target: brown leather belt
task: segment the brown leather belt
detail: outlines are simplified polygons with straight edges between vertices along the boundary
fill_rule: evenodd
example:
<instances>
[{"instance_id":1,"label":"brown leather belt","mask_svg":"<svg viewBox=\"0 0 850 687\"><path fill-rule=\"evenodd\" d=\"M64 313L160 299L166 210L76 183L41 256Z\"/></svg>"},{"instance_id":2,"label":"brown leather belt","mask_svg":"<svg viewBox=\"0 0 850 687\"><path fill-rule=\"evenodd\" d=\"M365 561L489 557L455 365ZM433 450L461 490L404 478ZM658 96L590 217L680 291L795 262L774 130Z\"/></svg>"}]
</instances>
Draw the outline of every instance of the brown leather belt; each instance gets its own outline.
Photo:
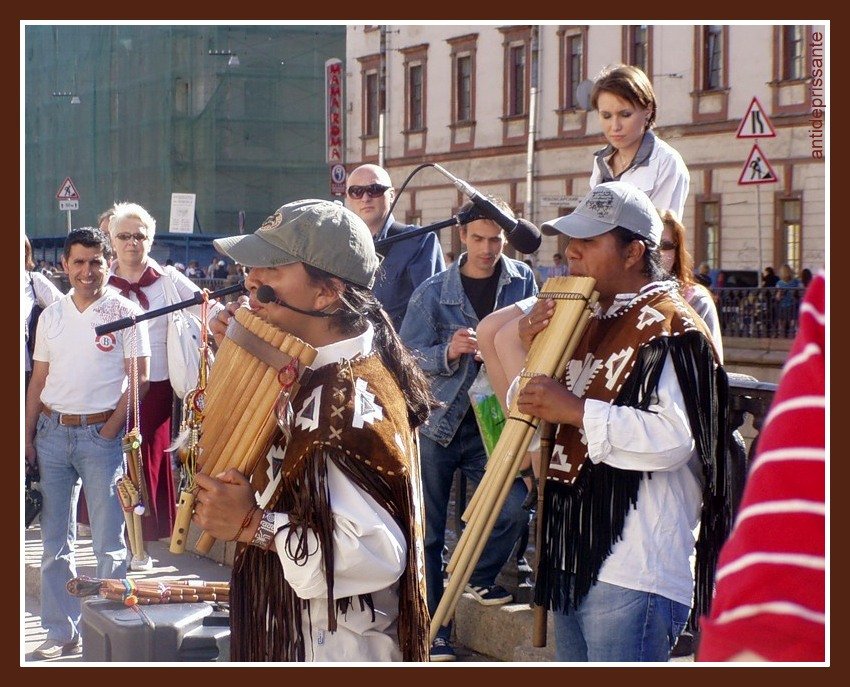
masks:
<instances>
[{"instance_id":1,"label":"brown leather belt","mask_svg":"<svg viewBox=\"0 0 850 687\"><path fill-rule=\"evenodd\" d=\"M85 415L78 415L57 413L59 424L63 426L81 426L84 422L88 425L105 422L112 414L114 410L108 410L97 413ZM54 412L45 406L41 413L50 418Z\"/></svg>"}]
</instances>

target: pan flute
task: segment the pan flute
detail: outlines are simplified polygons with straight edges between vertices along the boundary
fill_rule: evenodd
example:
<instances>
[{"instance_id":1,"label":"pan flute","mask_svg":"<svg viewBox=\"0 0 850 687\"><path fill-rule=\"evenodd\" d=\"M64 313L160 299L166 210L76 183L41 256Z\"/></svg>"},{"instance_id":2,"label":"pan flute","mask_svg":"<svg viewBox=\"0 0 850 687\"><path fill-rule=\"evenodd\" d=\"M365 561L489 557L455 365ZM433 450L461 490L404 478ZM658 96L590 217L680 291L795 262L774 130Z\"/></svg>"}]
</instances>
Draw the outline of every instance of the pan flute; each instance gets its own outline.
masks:
<instances>
[{"instance_id":1,"label":"pan flute","mask_svg":"<svg viewBox=\"0 0 850 687\"><path fill-rule=\"evenodd\" d=\"M462 517L466 524L447 567L450 578L440 602L431 621L430 636L432 642L440 627L449 624L459 599L484 549L539 422L537 418L517 411L515 398L502 432L494 448L483 478ZM588 323L597 295L593 290L595 279L588 277L550 277L544 284L537 298L555 300L555 311L548 326L536 336L528 353L519 384L521 390L530 377L542 374L555 378L561 377Z\"/></svg>"},{"instance_id":2,"label":"pan flute","mask_svg":"<svg viewBox=\"0 0 850 687\"><path fill-rule=\"evenodd\" d=\"M301 374L315 359L317 350L298 338L264 321L246 308L240 308L230 323L210 372L203 400L203 420L198 443L197 470L206 475L216 475L232 467L250 476L259 460L269 452L277 431L276 407L281 391L288 391L291 398L296 394ZM193 510L194 493L185 489L180 496L170 549L174 553L183 553ZM204 531L195 546L197 553L207 553L216 540Z\"/></svg>"}]
</instances>

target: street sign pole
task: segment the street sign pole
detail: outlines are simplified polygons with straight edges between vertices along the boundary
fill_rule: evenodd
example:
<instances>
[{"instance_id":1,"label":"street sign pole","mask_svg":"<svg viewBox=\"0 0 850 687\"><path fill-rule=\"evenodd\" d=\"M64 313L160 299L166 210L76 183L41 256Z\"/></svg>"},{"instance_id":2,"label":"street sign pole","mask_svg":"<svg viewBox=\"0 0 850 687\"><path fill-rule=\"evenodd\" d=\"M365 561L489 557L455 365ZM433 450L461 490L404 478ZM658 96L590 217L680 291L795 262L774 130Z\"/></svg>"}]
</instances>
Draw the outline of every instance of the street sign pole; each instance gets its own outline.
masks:
<instances>
[{"instance_id":1,"label":"street sign pole","mask_svg":"<svg viewBox=\"0 0 850 687\"><path fill-rule=\"evenodd\" d=\"M760 188L762 183L777 183L777 177L769 162L756 143L752 149L739 178L738 185L755 184L757 196L757 231L759 270L759 279L763 272L764 266ZM776 132L765 110L755 95L737 129L736 138L769 138L776 137ZM767 169L762 171L762 165Z\"/></svg>"},{"instance_id":2,"label":"street sign pole","mask_svg":"<svg viewBox=\"0 0 850 687\"><path fill-rule=\"evenodd\" d=\"M79 209L79 194L70 177L66 177L62 184L57 192L56 197L59 201L59 207L60 211L67 211L67 228L69 234L72 230L72 226L71 211Z\"/></svg>"},{"instance_id":3,"label":"street sign pole","mask_svg":"<svg viewBox=\"0 0 850 687\"><path fill-rule=\"evenodd\" d=\"M756 185L757 197L757 220L758 242L759 268L759 278L760 280L764 269L764 265L762 245L762 236L761 213L760 190L761 183Z\"/></svg>"}]
</instances>

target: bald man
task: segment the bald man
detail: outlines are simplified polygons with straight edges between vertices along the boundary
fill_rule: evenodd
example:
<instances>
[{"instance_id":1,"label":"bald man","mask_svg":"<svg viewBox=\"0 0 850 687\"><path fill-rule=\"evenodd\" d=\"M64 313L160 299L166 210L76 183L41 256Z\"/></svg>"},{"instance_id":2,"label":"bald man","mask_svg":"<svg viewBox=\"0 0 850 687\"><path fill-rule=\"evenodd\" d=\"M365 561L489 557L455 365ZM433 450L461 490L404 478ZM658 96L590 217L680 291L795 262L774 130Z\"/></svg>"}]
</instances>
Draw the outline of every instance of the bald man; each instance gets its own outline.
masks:
<instances>
[{"instance_id":1,"label":"bald man","mask_svg":"<svg viewBox=\"0 0 850 687\"><path fill-rule=\"evenodd\" d=\"M417 286L433 275L446 269L441 247L434 232L429 232L409 239L397 241L380 250L384 257L378 272L373 292L389 316L396 330L400 328L411 294ZM355 168L349 176L346 197L346 206L360 217L368 226L375 242L380 240L416 229L416 225L406 225L396 222L389 210L395 196L395 191L387 171L378 165L366 164Z\"/></svg>"}]
</instances>

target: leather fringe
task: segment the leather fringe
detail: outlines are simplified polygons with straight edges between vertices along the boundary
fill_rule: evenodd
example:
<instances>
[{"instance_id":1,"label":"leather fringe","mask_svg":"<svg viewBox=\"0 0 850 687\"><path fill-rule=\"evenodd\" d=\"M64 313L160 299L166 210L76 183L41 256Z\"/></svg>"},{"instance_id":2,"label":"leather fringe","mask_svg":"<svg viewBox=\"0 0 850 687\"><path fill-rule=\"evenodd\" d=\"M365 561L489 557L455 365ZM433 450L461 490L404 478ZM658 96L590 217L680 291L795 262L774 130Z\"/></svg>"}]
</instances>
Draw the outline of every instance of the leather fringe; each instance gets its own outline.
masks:
<instances>
[{"instance_id":1,"label":"leather fringe","mask_svg":"<svg viewBox=\"0 0 850 687\"><path fill-rule=\"evenodd\" d=\"M370 609L374 619L374 607L371 595L367 594L335 600L333 593L333 527L327 483L327 461L331 460L359 486L372 495L397 521L407 536L408 550L407 566L399 582L399 608L398 637L404 661L427 661L429 620L426 601L419 584L416 538L413 531L413 492L407 476L389 480L332 448L322 447L302 463L307 466L299 478L285 483L272 510L289 513L292 533L286 553L295 561L304 560L315 552L307 550L308 537L295 535L299 528L307 528L316 533L326 566L325 571L328 589L328 627L330 632L336 631L338 615L358 605L361 610ZM237 556L231 583L231 661L305 661L305 645L302 626L303 613L310 613L310 602L299 599L286 580L276 552L262 552L255 547L245 547Z\"/></svg>"},{"instance_id":2,"label":"leather fringe","mask_svg":"<svg viewBox=\"0 0 850 687\"><path fill-rule=\"evenodd\" d=\"M658 337L643 348L615 403L647 410L669 351L682 390L704 477L702 520L697 546L695 606L691 618L696 619L709 609L719 551L728 536L732 521L731 459L727 449L728 379L722 367L715 368L710 344L696 332L674 337ZM549 480L545 487L542 513L544 533L534 598L536 604L554 611L576 609L595 582L600 568L621 536L628 510L635 507L641 478L651 478L651 473L622 470L587 461L574 485Z\"/></svg>"}]
</instances>

